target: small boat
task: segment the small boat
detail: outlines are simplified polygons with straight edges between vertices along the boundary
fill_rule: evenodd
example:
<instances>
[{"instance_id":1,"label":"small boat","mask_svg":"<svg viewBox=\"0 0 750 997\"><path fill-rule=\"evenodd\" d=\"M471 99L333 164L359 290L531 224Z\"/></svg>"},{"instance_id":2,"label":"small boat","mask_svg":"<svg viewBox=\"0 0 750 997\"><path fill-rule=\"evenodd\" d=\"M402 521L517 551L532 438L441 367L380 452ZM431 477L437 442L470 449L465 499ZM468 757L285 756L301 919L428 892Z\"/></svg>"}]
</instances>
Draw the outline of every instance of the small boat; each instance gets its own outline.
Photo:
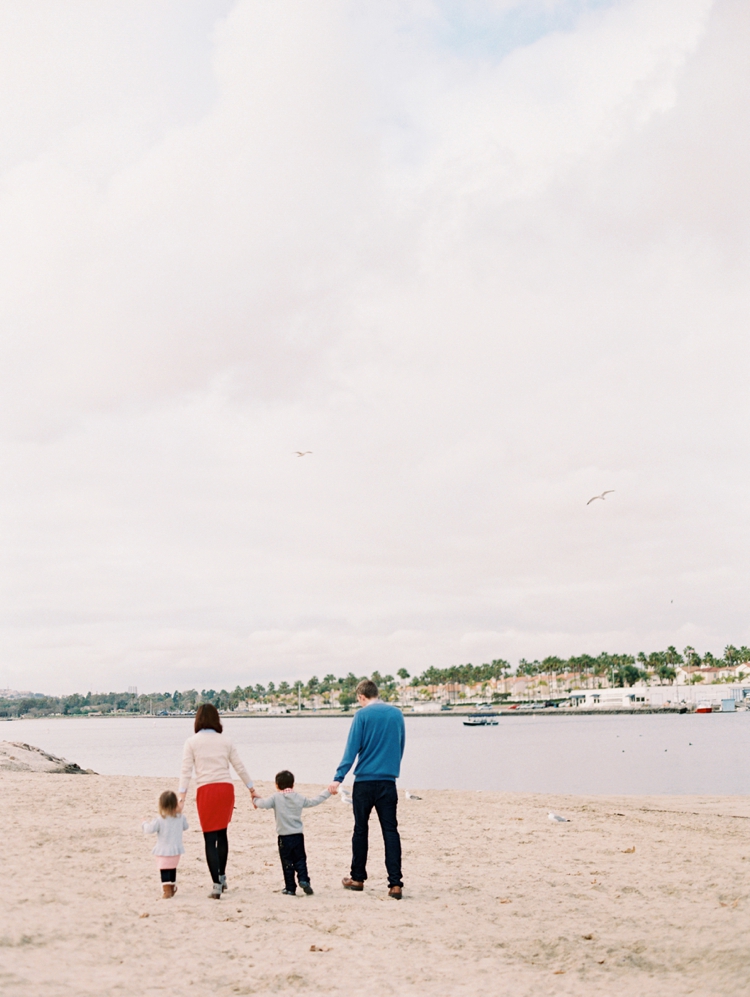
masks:
<instances>
[{"instance_id":1,"label":"small boat","mask_svg":"<svg viewBox=\"0 0 750 997\"><path fill-rule=\"evenodd\" d=\"M704 702L699 702L696 708L696 713L712 713L713 711L712 704L708 702L702 701Z\"/></svg>"},{"instance_id":2,"label":"small boat","mask_svg":"<svg viewBox=\"0 0 750 997\"><path fill-rule=\"evenodd\" d=\"M496 713L481 712L468 715L462 723L466 726L492 726L498 724L498 718Z\"/></svg>"}]
</instances>

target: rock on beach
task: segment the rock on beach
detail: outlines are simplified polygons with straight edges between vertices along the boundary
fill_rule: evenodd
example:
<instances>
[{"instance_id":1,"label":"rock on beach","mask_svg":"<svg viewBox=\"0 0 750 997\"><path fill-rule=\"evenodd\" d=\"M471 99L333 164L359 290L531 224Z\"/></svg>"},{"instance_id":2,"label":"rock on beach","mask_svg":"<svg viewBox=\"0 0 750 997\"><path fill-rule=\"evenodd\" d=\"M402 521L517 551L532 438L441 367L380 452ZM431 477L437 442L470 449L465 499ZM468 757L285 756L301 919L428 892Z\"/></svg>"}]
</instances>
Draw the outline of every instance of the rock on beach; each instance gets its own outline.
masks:
<instances>
[{"instance_id":1,"label":"rock on beach","mask_svg":"<svg viewBox=\"0 0 750 997\"><path fill-rule=\"evenodd\" d=\"M22 742L0 741L0 770L7 771L56 773L63 774L97 774L89 769L84 770L77 764L51 754L37 747Z\"/></svg>"}]
</instances>

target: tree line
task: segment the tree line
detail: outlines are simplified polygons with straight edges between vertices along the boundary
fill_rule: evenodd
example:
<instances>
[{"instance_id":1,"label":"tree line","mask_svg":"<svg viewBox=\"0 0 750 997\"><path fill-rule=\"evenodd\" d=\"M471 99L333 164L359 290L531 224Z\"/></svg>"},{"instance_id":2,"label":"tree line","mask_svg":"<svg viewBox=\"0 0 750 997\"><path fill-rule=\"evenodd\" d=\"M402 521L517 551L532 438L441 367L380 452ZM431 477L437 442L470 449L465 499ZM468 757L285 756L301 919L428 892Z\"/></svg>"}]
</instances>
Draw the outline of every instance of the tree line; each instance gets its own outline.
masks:
<instances>
[{"instance_id":1,"label":"tree line","mask_svg":"<svg viewBox=\"0 0 750 997\"><path fill-rule=\"evenodd\" d=\"M351 672L341 678L329 673L321 679L314 675L306 681L257 683L231 690L197 689L136 695L122 692L75 694L60 697L37 695L14 699L0 698L0 717L61 715L84 715L92 712L144 714L166 712L191 712L202 702L211 702L221 711L233 710L242 702L294 706L317 697L330 702L334 692L340 707L346 708L354 703L356 685L364 678L371 678L379 686L381 698L395 701L402 686L478 685L509 677L513 672L510 664L501 658L480 665L464 664L440 668L432 666L412 677L404 667L398 670L395 676L374 671L370 676L357 676ZM643 679L665 682L674 681L678 665L732 667L750 661L750 648L727 645L721 659L708 652L702 655L689 645L680 654L673 645L664 650L633 655L603 652L597 656L583 655L565 658L553 656L531 661L521 658L515 671L518 676L561 675L571 673L588 678L602 678L617 686L631 686Z\"/></svg>"},{"instance_id":2,"label":"tree line","mask_svg":"<svg viewBox=\"0 0 750 997\"><path fill-rule=\"evenodd\" d=\"M586 654L565 659L553 656L531 662L521 659L516 674L531 676L543 674L552 675L571 673L595 677L608 677L614 685L631 686L640 680L656 678L660 682L675 681L677 667L735 667L740 664L750 662L750 648L743 646L739 648L729 645L725 647L723 657L717 659L710 651L700 655L694 647L687 645L681 654L673 645L664 650L640 653L636 655L603 653L595 657Z\"/></svg>"}]
</instances>

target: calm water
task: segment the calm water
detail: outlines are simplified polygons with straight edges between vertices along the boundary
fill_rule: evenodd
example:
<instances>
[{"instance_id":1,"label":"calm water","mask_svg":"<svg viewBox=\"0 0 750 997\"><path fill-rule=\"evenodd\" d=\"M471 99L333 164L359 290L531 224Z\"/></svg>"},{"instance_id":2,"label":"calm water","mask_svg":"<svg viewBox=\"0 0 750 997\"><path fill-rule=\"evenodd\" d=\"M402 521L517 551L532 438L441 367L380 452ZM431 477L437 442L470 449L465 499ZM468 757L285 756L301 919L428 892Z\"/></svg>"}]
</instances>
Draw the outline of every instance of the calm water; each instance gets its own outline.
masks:
<instances>
[{"instance_id":1,"label":"calm water","mask_svg":"<svg viewBox=\"0 0 750 997\"><path fill-rule=\"evenodd\" d=\"M404 788L444 788L588 794L745 794L750 792L750 711L731 714L501 718L495 728L465 728L459 717L407 718L407 745L400 784ZM28 742L103 774L178 777L183 741L193 731L191 718L83 719L22 720L0 724L0 739ZM246 720L229 717L224 724L254 778L269 780L280 768L290 768L300 782L329 783L341 756L350 722L347 718L290 719L270 718Z\"/></svg>"}]
</instances>

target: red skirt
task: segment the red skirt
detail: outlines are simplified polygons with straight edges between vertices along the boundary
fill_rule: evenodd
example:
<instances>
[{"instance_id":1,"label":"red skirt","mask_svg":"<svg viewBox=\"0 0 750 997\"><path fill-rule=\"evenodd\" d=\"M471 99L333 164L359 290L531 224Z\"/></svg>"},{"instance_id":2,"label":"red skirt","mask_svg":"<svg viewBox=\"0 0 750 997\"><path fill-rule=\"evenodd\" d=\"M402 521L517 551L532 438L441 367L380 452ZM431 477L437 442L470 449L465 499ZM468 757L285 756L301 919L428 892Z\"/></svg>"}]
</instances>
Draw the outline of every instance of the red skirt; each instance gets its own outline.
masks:
<instances>
[{"instance_id":1,"label":"red skirt","mask_svg":"<svg viewBox=\"0 0 750 997\"><path fill-rule=\"evenodd\" d=\"M216 831L226 828L232 819L235 799L234 787L232 783L222 783L209 784L199 787L197 791L196 802L201 827L204 832Z\"/></svg>"}]
</instances>

